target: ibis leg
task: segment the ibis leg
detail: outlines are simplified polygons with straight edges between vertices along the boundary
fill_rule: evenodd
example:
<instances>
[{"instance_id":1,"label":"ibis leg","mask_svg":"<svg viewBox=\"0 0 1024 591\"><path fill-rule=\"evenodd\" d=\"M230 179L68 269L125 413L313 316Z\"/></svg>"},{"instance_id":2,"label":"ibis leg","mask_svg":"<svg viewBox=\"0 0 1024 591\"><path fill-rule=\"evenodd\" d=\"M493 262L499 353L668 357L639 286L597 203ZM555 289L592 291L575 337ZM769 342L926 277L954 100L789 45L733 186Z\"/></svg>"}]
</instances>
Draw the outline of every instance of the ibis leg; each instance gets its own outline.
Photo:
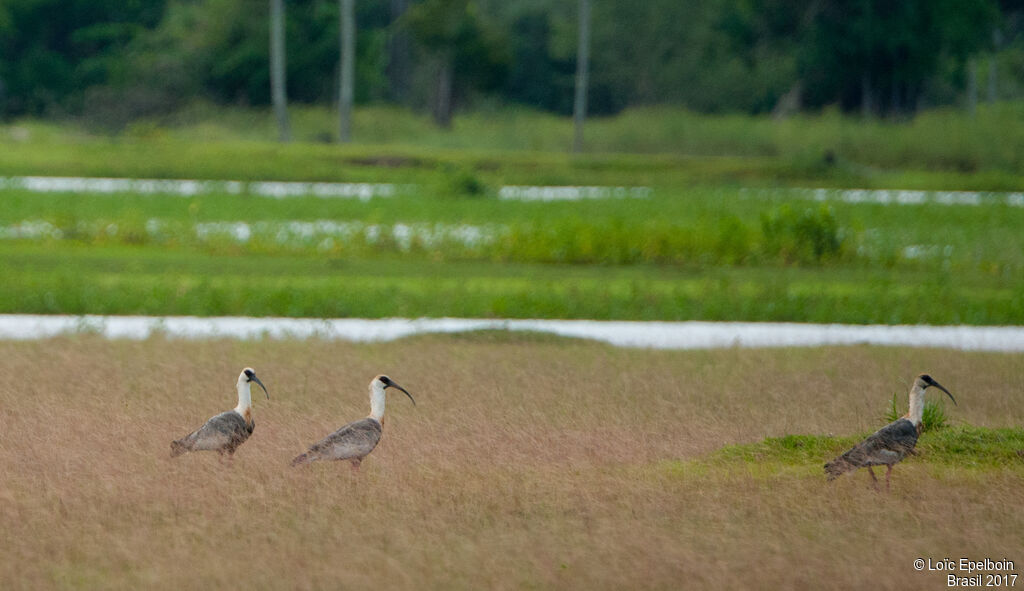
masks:
<instances>
[{"instance_id":1,"label":"ibis leg","mask_svg":"<svg viewBox=\"0 0 1024 591\"><path fill-rule=\"evenodd\" d=\"M873 471L871 465L867 466L868 473L869 473L872 479L874 488L877 490L878 488L878 481L876 476Z\"/></svg>"},{"instance_id":2,"label":"ibis leg","mask_svg":"<svg viewBox=\"0 0 1024 591\"><path fill-rule=\"evenodd\" d=\"M361 459L356 458L351 460L351 466L352 472L357 473L359 472L360 465L361 463Z\"/></svg>"},{"instance_id":3,"label":"ibis leg","mask_svg":"<svg viewBox=\"0 0 1024 591\"><path fill-rule=\"evenodd\" d=\"M886 474L886 491L888 492L890 488L890 476L893 469L893 465L891 463L888 467Z\"/></svg>"}]
</instances>

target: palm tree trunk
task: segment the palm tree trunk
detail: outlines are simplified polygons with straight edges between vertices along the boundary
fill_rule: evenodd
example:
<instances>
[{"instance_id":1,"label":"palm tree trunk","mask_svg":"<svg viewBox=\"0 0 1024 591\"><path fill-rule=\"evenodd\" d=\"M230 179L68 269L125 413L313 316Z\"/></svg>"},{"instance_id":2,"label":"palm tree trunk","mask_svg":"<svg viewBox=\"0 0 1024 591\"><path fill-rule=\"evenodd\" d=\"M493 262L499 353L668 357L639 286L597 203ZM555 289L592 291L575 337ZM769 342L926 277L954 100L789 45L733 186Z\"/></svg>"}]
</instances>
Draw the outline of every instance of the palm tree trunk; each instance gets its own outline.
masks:
<instances>
[{"instance_id":1,"label":"palm tree trunk","mask_svg":"<svg viewBox=\"0 0 1024 591\"><path fill-rule=\"evenodd\" d=\"M441 57L437 75L437 85L435 90L434 105L434 119L436 124L441 127L447 129L451 127L453 104L452 106L453 83L453 68L452 57L446 54Z\"/></svg>"},{"instance_id":2,"label":"palm tree trunk","mask_svg":"<svg viewBox=\"0 0 1024 591\"><path fill-rule=\"evenodd\" d=\"M968 87L967 91L968 113L972 116L976 114L978 99L978 73L977 60L972 57L968 62Z\"/></svg>"},{"instance_id":3,"label":"palm tree trunk","mask_svg":"<svg viewBox=\"0 0 1024 591\"><path fill-rule=\"evenodd\" d=\"M283 142L290 142L291 136L287 107L285 69L285 52L284 11L283 0L270 0L270 76L272 101L279 132L279 140Z\"/></svg>"},{"instance_id":4,"label":"palm tree trunk","mask_svg":"<svg viewBox=\"0 0 1024 591\"><path fill-rule=\"evenodd\" d=\"M355 31L354 0L339 0L340 18L340 57L341 61L339 89L339 142L346 143L351 141L351 123L353 99L354 77Z\"/></svg>"},{"instance_id":5,"label":"palm tree trunk","mask_svg":"<svg viewBox=\"0 0 1024 591\"><path fill-rule=\"evenodd\" d=\"M590 18L590 0L579 0L579 25L576 80L574 107L574 137L572 150L575 154L583 149L583 130L587 107L587 89L589 82Z\"/></svg>"}]
</instances>

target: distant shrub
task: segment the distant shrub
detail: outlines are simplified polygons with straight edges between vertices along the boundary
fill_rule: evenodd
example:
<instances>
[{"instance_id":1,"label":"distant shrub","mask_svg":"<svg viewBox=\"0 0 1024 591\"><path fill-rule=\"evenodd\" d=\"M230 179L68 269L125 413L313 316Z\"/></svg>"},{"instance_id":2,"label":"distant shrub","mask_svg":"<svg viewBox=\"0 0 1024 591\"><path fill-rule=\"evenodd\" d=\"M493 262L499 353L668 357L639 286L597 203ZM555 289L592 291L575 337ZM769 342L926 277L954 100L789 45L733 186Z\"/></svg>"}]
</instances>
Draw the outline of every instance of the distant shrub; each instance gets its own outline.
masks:
<instances>
[{"instance_id":1,"label":"distant shrub","mask_svg":"<svg viewBox=\"0 0 1024 591\"><path fill-rule=\"evenodd\" d=\"M735 216L725 216L718 221L718 234L714 247L714 252L719 262L726 264L739 264L752 259L755 255L754 250L756 246L755 231Z\"/></svg>"},{"instance_id":2,"label":"distant shrub","mask_svg":"<svg viewBox=\"0 0 1024 591\"><path fill-rule=\"evenodd\" d=\"M843 252L844 240L843 233L830 207L823 205L817 208L807 208L797 212L790 204L784 204L761 216L761 224L764 240L764 247L766 255L780 257L785 263L810 264L819 264L827 260L839 258Z\"/></svg>"},{"instance_id":3,"label":"distant shrub","mask_svg":"<svg viewBox=\"0 0 1024 591\"><path fill-rule=\"evenodd\" d=\"M91 129L114 133L128 131L129 137L149 137L154 130L147 127L155 127L153 123L144 122L145 118L166 115L179 106L178 97L172 92L143 85L129 85L124 87L96 86L86 89L82 102L81 117L84 124ZM140 130L148 133L140 135Z\"/></svg>"},{"instance_id":4,"label":"distant shrub","mask_svg":"<svg viewBox=\"0 0 1024 591\"><path fill-rule=\"evenodd\" d=\"M440 175L441 179L439 189L442 195L462 197L476 197L484 195L487 189L486 185L469 166L462 166L446 164L440 168Z\"/></svg>"}]
</instances>

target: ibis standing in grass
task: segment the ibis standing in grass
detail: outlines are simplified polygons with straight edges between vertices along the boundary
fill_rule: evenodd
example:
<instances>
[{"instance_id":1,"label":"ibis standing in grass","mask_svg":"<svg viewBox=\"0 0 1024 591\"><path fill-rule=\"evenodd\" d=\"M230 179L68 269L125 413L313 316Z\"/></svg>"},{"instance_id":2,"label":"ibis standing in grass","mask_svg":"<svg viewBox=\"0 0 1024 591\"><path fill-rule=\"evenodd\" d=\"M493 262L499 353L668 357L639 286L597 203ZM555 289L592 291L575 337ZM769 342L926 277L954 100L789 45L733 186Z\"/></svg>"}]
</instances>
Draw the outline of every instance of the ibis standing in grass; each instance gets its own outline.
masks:
<instances>
[{"instance_id":1,"label":"ibis standing in grass","mask_svg":"<svg viewBox=\"0 0 1024 591\"><path fill-rule=\"evenodd\" d=\"M175 457L186 452L207 450L216 451L222 456L226 453L230 462L236 449L249 438L254 429L250 383L255 382L263 389L269 401L269 394L263 384L251 368L244 368L237 380L238 405L232 410L221 413L211 418L199 429L182 438L171 443L171 456Z\"/></svg>"},{"instance_id":2,"label":"ibis standing in grass","mask_svg":"<svg viewBox=\"0 0 1024 591\"><path fill-rule=\"evenodd\" d=\"M371 380L369 392L371 411L368 417L347 424L310 447L308 451L294 458L291 465L296 466L319 460L349 460L353 471L358 471L361 461L377 446L382 434L382 424L385 408L385 391L389 388L395 388L405 393L415 405L415 401L409 392L386 376L380 375Z\"/></svg>"},{"instance_id":3,"label":"ibis standing in grass","mask_svg":"<svg viewBox=\"0 0 1024 591\"><path fill-rule=\"evenodd\" d=\"M933 386L945 392L956 405L956 400L950 392L927 374L921 374L915 380L909 394L909 413L882 428L840 456L825 465L825 471L830 481L847 472L853 471L866 466L876 489L879 483L872 469L875 465L887 465L886 489L889 490L890 476L894 465L913 451L921 431L924 406L924 398L926 389Z\"/></svg>"}]
</instances>

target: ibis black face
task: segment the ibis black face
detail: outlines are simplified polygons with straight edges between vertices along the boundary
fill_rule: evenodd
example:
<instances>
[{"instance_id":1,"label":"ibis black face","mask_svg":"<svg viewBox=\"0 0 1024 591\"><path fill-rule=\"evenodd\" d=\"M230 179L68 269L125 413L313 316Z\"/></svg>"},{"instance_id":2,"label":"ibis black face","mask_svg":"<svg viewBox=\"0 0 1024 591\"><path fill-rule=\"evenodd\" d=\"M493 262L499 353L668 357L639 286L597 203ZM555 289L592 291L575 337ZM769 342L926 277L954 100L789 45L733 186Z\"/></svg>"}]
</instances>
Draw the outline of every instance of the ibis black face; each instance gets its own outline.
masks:
<instances>
[{"instance_id":1,"label":"ibis black face","mask_svg":"<svg viewBox=\"0 0 1024 591\"><path fill-rule=\"evenodd\" d=\"M414 399L409 392L386 376L381 376L379 379L384 385L385 390L390 387L393 387L404 392L410 399L415 406L416 404Z\"/></svg>"},{"instance_id":2,"label":"ibis black face","mask_svg":"<svg viewBox=\"0 0 1024 591\"><path fill-rule=\"evenodd\" d=\"M269 400L269 393L266 388L261 381L255 374L252 370L246 369L244 372L249 382L256 382L264 391L267 399Z\"/></svg>"},{"instance_id":3,"label":"ibis black face","mask_svg":"<svg viewBox=\"0 0 1024 591\"><path fill-rule=\"evenodd\" d=\"M944 387L928 375L922 375L921 377L922 381L926 383L926 388L932 386L936 387L946 393L954 403L956 405L957 405L956 401L952 394Z\"/></svg>"}]
</instances>

